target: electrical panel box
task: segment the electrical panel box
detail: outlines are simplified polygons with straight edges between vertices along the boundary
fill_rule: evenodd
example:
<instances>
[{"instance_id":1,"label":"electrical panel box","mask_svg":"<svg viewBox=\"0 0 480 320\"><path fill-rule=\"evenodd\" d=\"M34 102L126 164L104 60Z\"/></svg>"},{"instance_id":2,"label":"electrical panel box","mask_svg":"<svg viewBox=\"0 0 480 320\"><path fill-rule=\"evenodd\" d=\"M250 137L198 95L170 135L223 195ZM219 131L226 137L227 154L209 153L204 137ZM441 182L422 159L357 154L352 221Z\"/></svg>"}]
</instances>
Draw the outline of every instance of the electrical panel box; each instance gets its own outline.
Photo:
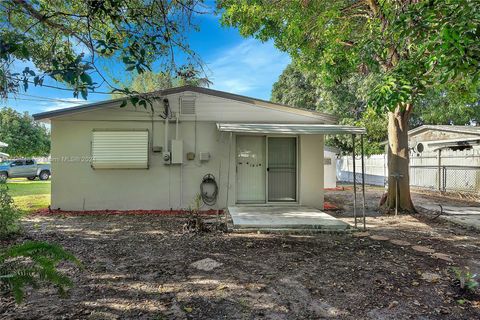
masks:
<instances>
[{"instance_id":1,"label":"electrical panel box","mask_svg":"<svg viewBox=\"0 0 480 320\"><path fill-rule=\"evenodd\" d=\"M210 153L208 152L200 152L199 155L199 160L202 161L209 161L210 159Z\"/></svg>"},{"instance_id":2,"label":"electrical panel box","mask_svg":"<svg viewBox=\"0 0 480 320\"><path fill-rule=\"evenodd\" d=\"M170 143L171 160L171 164L182 164L183 162L183 140L171 140Z\"/></svg>"}]
</instances>

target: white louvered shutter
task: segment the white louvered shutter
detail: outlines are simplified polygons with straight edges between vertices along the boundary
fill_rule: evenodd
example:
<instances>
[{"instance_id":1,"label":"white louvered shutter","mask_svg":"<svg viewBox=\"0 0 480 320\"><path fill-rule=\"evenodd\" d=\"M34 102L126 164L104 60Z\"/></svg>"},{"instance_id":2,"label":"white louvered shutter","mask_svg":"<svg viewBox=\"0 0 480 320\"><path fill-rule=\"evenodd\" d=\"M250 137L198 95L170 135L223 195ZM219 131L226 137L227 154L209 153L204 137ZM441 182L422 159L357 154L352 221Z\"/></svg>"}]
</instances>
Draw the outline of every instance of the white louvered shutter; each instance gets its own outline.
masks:
<instances>
[{"instance_id":1,"label":"white louvered shutter","mask_svg":"<svg viewBox=\"0 0 480 320\"><path fill-rule=\"evenodd\" d=\"M96 169L141 169L148 168L148 131L106 131L94 130L92 138L92 167Z\"/></svg>"}]
</instances>

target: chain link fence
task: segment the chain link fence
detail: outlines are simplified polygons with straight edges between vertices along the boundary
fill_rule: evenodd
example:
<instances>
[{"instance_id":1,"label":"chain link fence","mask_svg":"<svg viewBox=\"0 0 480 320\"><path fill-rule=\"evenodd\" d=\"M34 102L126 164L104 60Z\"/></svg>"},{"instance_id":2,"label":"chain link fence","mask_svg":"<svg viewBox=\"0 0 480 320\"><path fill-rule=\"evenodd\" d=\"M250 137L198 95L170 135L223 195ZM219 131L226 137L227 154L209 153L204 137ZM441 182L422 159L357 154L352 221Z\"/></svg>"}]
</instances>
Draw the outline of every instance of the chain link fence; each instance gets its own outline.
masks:
<instances>
[{"instance_id":1,"label":"chain link fence","mask_svg":"<svg viewBox=\"0 0 480 320\"><path fill-rule=\"evenodd\" d=\"M480 166L465 166L445 165L443 166L410 166L410 185L416 187L442 191L447 192L471 192L476 193L480 192Z\"/></svg>"},{"instance_id":2,"label":"chain link fence","mask_svg":"<svg viewBox=\"0 0 480 320\"><path fill-rule=\"evenodd\" d=\"M440 160L437 153L424 153L421 155L410 155L410 185L413 187L434 191L466 193L480 195L480 150L448 151L443 151ZM388 173L386 155L376 155L365 158L365 181L367 184L387 186L388 181L387 177ZM351 157L343 157L337 160L337 181L353 182L353 167ZM361 183L361 165L360 161L356 161L356 173L355 177L357 182Z\"/></svg>"}]
</instances>

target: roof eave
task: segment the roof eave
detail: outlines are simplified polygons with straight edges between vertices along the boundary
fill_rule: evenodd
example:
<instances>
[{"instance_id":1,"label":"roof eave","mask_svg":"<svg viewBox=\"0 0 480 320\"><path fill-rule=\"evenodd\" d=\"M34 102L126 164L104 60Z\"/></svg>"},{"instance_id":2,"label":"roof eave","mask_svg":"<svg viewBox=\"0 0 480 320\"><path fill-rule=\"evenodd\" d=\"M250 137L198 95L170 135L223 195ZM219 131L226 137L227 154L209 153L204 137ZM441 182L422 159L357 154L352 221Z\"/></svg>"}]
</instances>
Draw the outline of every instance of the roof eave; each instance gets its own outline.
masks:
<instances>
[{"instance_id":1,"label":"roof eave","mask_svg":"<svg viewBox=\"0 0 480 320\"><path fill-rule=\"evenodd\" d=\"M323 121L328 124L336 124L338 119L334 116L329 114L313 111L295 108L281 104L231 93L206 88L187 85L163 90L155 91L145 95L153 97L155 96L159 97L167 95L185 92L194 92L247 103L263 107L311 117ZM33 115L34 120L40 121L75 113L77 113L105 107L107 105L119 104L126 99L127 97L81 105L74 107L61 109L39 113Z\"/></svg>"}]
</instances>

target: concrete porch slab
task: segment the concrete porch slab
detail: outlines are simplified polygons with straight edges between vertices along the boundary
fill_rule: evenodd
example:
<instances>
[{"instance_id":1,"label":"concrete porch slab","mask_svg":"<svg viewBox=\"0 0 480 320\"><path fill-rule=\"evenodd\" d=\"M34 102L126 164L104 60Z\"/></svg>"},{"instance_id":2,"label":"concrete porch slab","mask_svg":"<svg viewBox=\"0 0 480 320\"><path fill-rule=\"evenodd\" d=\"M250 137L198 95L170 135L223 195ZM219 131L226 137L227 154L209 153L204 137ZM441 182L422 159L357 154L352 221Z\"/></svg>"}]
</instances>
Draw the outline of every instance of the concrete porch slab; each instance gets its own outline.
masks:
<instances>
[{"instance_id":1,"label":"concrete porch slab","mask_svg":"<svg viewBox=\"0 0 480 320\"><path fill-rule=\"evenodd\" d=\"M243 230L247 229L252 230L314 230L337 231L343 231L349 228L349 224L335 218L319 210L312 208L297 206L233 206L228 208L228 212L233 222L233 230Z\"/></svg>"}]
</instances>

